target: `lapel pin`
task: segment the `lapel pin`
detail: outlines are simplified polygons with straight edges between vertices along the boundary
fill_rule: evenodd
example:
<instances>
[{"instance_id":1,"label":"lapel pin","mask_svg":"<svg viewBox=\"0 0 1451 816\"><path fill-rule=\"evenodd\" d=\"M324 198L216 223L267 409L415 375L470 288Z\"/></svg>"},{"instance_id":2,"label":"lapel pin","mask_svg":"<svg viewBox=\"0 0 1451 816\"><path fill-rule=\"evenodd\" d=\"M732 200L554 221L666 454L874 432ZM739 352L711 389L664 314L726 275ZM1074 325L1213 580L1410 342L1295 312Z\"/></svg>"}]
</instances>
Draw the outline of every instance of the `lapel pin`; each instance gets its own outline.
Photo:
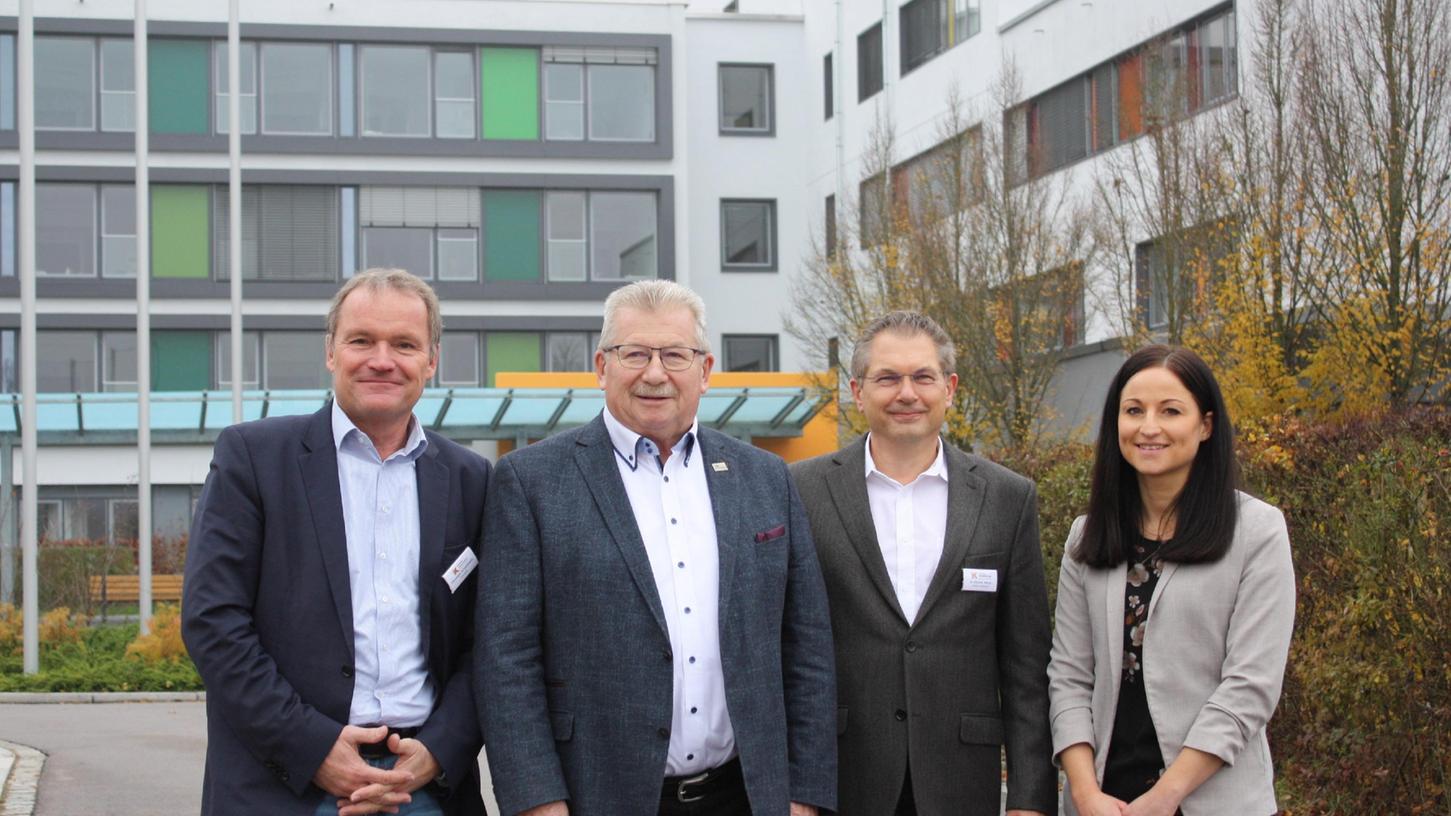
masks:
<instances>
[{"instance_id":1,"label":"lapel pin","mask_svg":"<svg viewBox=\"0 0 1451 816\"><path fill-rule=\"evenodd\" d=\"M727 463L723 461L712 463L712 469L717 472L725 472L729 470Z\"/></svg>"}]
</instances>

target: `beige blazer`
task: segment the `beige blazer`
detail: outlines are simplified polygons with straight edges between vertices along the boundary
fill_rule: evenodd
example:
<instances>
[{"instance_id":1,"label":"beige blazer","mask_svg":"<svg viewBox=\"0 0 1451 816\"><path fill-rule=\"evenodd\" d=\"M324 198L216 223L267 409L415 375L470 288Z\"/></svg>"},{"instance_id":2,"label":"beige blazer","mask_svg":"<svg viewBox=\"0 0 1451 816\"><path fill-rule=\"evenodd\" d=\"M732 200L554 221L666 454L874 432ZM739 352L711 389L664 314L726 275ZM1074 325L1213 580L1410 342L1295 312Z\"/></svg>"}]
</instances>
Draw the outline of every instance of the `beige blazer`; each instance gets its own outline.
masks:
<instances>
[{"instance_id":1,"label":"beige blazer","mask_svg":"<svg viewBox=\"0 0 1451 816\"><path fill-rule=\"evenodd\" d=\"M1144 681L1148 704L1166 767L1187 746L1221 757L1225 765L1181 803L1184 816L1267 816L1277 812L1265 728L1279 697L1293 625L1295 585L1288 534L1282 512L1268 504L1240 493L1239 519L1229 552L1216 563L1166 564L1150 601L1144 645ZM1093 745L1098 779L1102 781L1122 676L1126 564L1109 569L1091 568L1065 555L1061 566L1049 676L1054 757L1077 742ZM1070 553L1082 535L1083 516L1073 523L1066 547ZM1066 814L1076 816L1069 789L1064 796Z\"/></svg>"}]
</instances>

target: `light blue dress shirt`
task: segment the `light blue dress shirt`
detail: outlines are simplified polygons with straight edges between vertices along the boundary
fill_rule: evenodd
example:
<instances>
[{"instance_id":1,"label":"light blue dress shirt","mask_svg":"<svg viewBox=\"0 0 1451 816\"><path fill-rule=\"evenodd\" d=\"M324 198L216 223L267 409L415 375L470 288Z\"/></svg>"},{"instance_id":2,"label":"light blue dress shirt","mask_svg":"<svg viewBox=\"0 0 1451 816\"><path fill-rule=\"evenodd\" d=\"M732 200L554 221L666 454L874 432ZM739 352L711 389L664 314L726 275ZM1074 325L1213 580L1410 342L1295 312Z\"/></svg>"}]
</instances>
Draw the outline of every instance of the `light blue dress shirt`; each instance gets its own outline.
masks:
<instances>
[{"instance_id":1,"label":"light blue dress shirt","mask_svg":"<svg viewBox=\"0 0 1451 816\"><path fill-rule=\"evenodd\" d=\"M382 461L371 439L355 426L335 401L332 408L332 429L337 450L338 474L347 544L355 646L354 688L350 712L350 725L383 724L398 728L422 725L432 710L435 693L423 654L419 594L420 527L415 462L429 444L416 417L411 419L409 436L403 448Z\"/></svg>"}]
</instances>

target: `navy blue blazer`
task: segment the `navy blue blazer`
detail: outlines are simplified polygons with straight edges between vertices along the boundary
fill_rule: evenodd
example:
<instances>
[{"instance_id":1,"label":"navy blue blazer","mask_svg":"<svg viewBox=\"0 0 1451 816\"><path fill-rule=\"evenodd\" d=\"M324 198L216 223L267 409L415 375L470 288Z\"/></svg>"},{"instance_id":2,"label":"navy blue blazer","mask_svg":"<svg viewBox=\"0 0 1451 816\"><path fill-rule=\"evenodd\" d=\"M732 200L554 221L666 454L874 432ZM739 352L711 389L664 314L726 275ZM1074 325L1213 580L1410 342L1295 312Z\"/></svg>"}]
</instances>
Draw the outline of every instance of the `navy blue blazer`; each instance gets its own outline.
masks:
<instances>
[{"instance_id":1,"label":"navy blue blazer","mask_svg":"<svg viewBox=\"0 0 1451 816\"><path fill-rule=\"evenodd\" d=\"M208 738L202 814L312 814L324 793L310 781L349 718L353 688L354 644L347 547L329 403L314 415L271 418L232 426L221 431L193 521L185 570L182 623L184 640L207 689ZM476 551L490 465L473 452L429 431L427 448L416 464L420 525L420 623L429 674L436 692L435 709L418 735L442 767L450 786L441 800L450 816L483 813L477 762L481 743L470 682L476 571L453 593L441 576L466 547Z\"/></svg>"},{"instance_id":2,"label":"navy blue blazer","mask_svg":"<svg viewBox=\"0 0 1451 816\"><path fill-rule=\"evenodd\" d=\"M658 812L672 720L672 661L669 636L651 569L602 418L512 453L499 460L486 505L474 679L496 798L504 815L552 801L568 799L571 816L623 816ZM836 767L834 658L825 589L802 506L780 458L709 429L700 429L697 448L706 472L719 546L719 635L727 705L752 810L758 816L786 816L789 800L835 809Z\"/></svg>"}]
</instances>

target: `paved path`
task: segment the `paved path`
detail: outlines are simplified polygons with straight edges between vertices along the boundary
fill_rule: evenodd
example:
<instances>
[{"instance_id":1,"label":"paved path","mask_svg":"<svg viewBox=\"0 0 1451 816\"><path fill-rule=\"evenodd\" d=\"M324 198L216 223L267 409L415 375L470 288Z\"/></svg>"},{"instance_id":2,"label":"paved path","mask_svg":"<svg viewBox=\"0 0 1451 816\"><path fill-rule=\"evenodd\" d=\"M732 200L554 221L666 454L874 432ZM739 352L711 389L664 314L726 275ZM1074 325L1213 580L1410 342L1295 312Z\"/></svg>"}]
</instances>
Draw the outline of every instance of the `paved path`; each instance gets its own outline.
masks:
<instances>
[{"instance_id":1,"label":"paved path","mask_svg":"<svg viewBox=\"0 0 1451 816\"><path fill-rule=\"evenodd\" d=\"M40 749L45 755L35 816L176 816L199 813L206 739L204 702L169 703L21 704L0 704L0 740ZM491 816L496 812L489 801Z\"/></svg>"}]
</instances>

